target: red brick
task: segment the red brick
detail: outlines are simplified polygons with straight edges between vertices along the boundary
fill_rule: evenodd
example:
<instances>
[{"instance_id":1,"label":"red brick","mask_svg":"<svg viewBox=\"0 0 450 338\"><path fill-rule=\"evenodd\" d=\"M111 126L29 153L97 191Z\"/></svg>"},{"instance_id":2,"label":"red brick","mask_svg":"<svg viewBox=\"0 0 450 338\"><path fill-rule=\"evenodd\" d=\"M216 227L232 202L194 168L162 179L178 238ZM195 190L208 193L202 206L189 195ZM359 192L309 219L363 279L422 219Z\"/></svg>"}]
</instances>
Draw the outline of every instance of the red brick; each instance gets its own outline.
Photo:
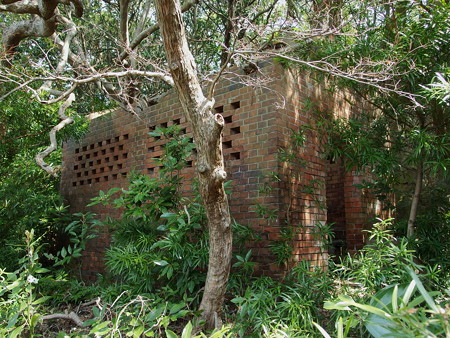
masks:
<instances>
[{"instance_id":1,"label":"red brick","mask_svg":"<svg viewBox=\"0 0 450 338\"><path fill-rule=\"evenodd\" d=\"M263 240L250 246L256 249L253 254L261 274L282 275L285 269L274 263L275 259L269 249L271 241L280 239L280 225L285 225L287 221L295 227L305 227L296 234L294 244L295 260L308 259L318 266L325 266L326 255L321 254L317 242L310 232L318 221L334 222L338 240L347 241L348 252L361 247L364 237L361 233L371 215L371 197L363 198L360 192L353 184L361 182L364 176L357 172L345 173L343 162L328 163L321 155L320 149L316 143L319 138L314 131L308 132L305 146L297 150L297 156L305 162L301 165L280 163L278 156L278 147L290 148L291 129L298 129L303 124L314 122L316 115L303 107L305 100L309 99L334 112L328 116L349 116L355 108L349 103L353 99L347 93L331 96L324 91L325 85L312 80L307 73L300 74L298 70L286 70L274 65L270 65L262 70L271 76L271 83L265 85L277 91L254 89L250 86L234 87L236 82L225 79L233 75L226 75L217 85L215 107L223 106L225 117L231 116L232 121L225 126L223 142L232 141L232 147L224 150L228 174L233 183L233 192L230 198L230 212L239 223L252 225L256 229L264 228ZM139 117L121 110L92 122L90 132L77 144L74 140L65 144L63 152L65 166L62 175L61 191L74 212L92 210L104 216L109 215L117 217L119 212L100 206L85 208L91 198L98 195L98 191L117 186L124 187L128 181L121 175L136 169L157 177L159 169L151 158L162 155L162 141L148 135L149 127L158 127L165 123L170 126L178 119L189 135L191 129L187 125L174 91L171 91L156 104L142 111ZM83 275L88 280L92 280L97 272L104 270L103 252L108 247L109 235L105 233L88 244L84 257ZM266 196L258 193L261 182L260 177L274 171L281 179ZM275 222L264 219L254 212L256 201L278 210ZM303 189L312 180L317 180L321 183L314 185L312 194ZM184 173L186 180L194 175L195 170L189 167ZM316 199L327 204L328 211L318 205ZM189 196L189 186L185 186L181 190ZM232 104L239 101L241 106L235 110Z\"/></svg>"}]
</instances>

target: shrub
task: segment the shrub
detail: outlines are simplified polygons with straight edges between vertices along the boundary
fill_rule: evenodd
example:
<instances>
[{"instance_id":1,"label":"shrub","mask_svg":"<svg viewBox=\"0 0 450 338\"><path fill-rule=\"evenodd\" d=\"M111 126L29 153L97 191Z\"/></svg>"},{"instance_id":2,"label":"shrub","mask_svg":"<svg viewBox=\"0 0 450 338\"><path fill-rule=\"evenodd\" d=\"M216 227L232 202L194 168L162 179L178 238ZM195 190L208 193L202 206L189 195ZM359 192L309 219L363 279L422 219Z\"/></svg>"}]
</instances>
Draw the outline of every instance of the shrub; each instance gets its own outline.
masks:
<instances>
[{"instance_id":1,"label":"shrub","mask_svg":"<svg viewBox=\"0 0 450 338\"><path fill-rule=\"evenodd\" d=\"M354 291L363 294L368 294L385 286L395 283L406 283L409 279L409 274L405 271L404 266L411 266L415 268L419 268L414 262L414 251L408 248L408 242L404 238L399 241L395 238L391 229L392 223L392 219L381 221L375 224L369 234L369 243L359 252L352 256L348 255L341 260L341 263L336 265L334 272L338 278L342 280L345 291L349 291L349 287L355 287Z\"/></svg>"},{"instance_id":2,"label":"shrub","mask_svg":"<svg viewBox=\"0 0 450 338\"><path fill-rule=\"evenodd\" d=\"M337 325L337 337L347 337L351 329L359 320L373 337L450 337L450 303L448 299L442 304L437 303L432 296L443 296L436 292L428 292L417 275L409 267L404 270L411 276L412 280L409 284L401 285L396 284L388 286L380 290L367 301L358 302L347 296L341 295L337 301L326 302L324 308L353 313L345 319L339 318ZM331 337L323 328L316 324L318 328L325 337Z\"/></svg>"},{"instance_id":3,"label":"shrub","mask_svg":"<svg viewBox=\"0 0 450 338\"><path fill-rule=\"evenodd\" d=\"M204 211L197 194L192 198L183 197L180 190L183 178L181 173L194 146L189 139L181 134L181 128L177 126L166 128L158 128L151 134L166 138L168 142L164 146L164 153L158 160L161 167L158 179L133 172L127 189L112 189L106 193L101 192L91 205L98 203L110 204L124 210L120 220L108 220L113 230L112 246L106 252L106 265L115 279L126 285L136 294L144 292L151 293L157 289L166 296L181 295L186 292L193 295L204 282L204 271L207 265L208 253L206 222ZM119 197L113 198L117 192Z\"/></svg>"}]
</instances>

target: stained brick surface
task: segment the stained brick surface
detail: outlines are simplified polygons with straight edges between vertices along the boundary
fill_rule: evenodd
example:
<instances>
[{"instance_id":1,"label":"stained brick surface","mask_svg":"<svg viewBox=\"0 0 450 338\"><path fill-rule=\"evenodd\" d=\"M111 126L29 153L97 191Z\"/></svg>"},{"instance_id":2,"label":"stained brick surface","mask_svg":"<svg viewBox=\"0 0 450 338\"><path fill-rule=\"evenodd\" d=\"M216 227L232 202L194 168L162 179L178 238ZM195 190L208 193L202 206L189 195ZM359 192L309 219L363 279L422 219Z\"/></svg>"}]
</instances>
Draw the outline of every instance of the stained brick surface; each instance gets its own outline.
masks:
<instances>
[{"instance_id":1,"label":"stained brick surface","mask_svg":"<svg viewBox=\"0 0 450 338\"><path fill-rule=\"evenodd\" d=\"M282 273L283 267L278 266L269 248L272 242L280 239L280 229L288 224L295 226L296 231L291 243L294 247L291 263L305 259L318 266L326 265L327 253L315 235L317 225L328 221L335 222L336 238L343 249L351 251L360 248L364 240L361 230L365 227L371 210L368 202L353 185L360 179L359 173L345 173L341 162L332 163L322 157L318 135L311 131L307 133L305 144L297 151L303 165L287 164L279 160L278 150L290 148L290 135L304 125L314 124L317 117L309 107L311 102L332 113L331 116L348 116L354 113L354 107L348 103L353 99L343 93L333 94L326 91L323 86L306 74L269 64L264 67L262 72L244 76L249 85L242 84L244 74L235 68L234 74L226 75L218 84L215 97L215 111L223 115L226 125L223 134L223 150L227 171L232 183L232 194L230 198L230 208L232 215L238 222L252 226L260 235L261 240L247 245L252 249L260 273L274 275ZM69 142L64 145L64 166L61 190L73 211L91 211L103 216L118 217L118 211L99 206L86 208L91 198L98 195L99 190L125 186L128 174L133 170L155 176L160 169L153 159L161 155L163 141L147 134L157 127L164 127L176 124L183 127L186 134L190 136L190 128L185 121L176 94L170 90L158 103L132 113L119 110L92 122L89 133L79 142ZM96 274L104 269L103 252L108 245L110 234L108 229L100 229L100 236L88 244L82 263L83 276L89 280L95 279ZM276 211L276 220L270 221L260 217L255 211L256 202L264 203ZM280 178L270 193L262 196L259 190L265 180L264 176L272 172ZM184 173L187 178L195 176L195 156ZM190 186L184 186L184 191L189 191ZM262 86L254 85L263 82Z\"/></svg>"}]
</instances>

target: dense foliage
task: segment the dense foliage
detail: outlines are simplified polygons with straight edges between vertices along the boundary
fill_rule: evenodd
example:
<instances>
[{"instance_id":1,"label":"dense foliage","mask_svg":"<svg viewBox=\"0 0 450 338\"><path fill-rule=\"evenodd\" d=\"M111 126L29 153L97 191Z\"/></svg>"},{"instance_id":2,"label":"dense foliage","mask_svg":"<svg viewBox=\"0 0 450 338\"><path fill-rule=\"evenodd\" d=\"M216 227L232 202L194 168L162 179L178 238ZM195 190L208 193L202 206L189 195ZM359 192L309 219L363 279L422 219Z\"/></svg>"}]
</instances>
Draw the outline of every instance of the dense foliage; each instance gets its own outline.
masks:
<instances>
[{"instance_id":1,"label":"dense foliage","mask_svg":"<svg viewBox=\"0 0 450 338\"><path fill-rule=\"evenodd\" d=\"M450 4L446 1L289 1L204 0L183 15L200 76L206 78L222 66L240 65L251 75L261 58L273 58L288 67L300 66L319 80L328 79L331 91L346 87L373 108L346 119L332 120L327 112L314 112L326 118L306 128L315 128L323 137L324 150L329 158L342 158L348 170L356 168L372 175L364 185L396 211L396 220L379 221L369 233L370 242L360 253L331 262L328 271L315 270L304 263L297 264L281 281L253 275L252 252L245 249L245 241L254 236L250 228L234 224L236 250L225 305L226 325L210 336L276 337L283 336L362 336L450 336L448 291L450 271L449 157L450 152L449 69ZM71 215L58 193L58 180L43 173L34 163L34 156L48 144L48 132L60 120L57 113L61 103L46 104L78 80L110 71L142 70L163 72L167 69L158 28L132 49L121 28L123 4L128 4L128 29L131 40L156 22L152 1L95 1L86 3L84 18L72 18L70 7L61 6L59 14L79 28L67 65L57 71L61 48L58 41L40 37L23 42L0 70L0 335L5 336L133 336L190 337L198 323L197 307L205 276L208 253L206 222L203 207L196 192L186 197L180 191L183 167L194 146L174 128L154 130L154 135L170 138L160 159L161 170L158 179L134 172L127 188L102 192L92 203L104 203L124 210L121 219L106 221L115 231L106 259L108 272L90 287L75 278L76 262L97 221L90 215ZM86 125L83 115L119 105L130 110L155 101L168 85L150 77L114 76L77 87L74 92L78 98L65 113L76 121L57 136L59 141L81 135ZM273 241L271 248L281 266L286 265L292 251L290 244L295 225L287 224L279 241ZM0 16L2 37L16 16L1 9ZM333 236L329 224L317 229L318 239L325 241ZM63 41L70 35L70 25L59 25L54 35ZM270 222L274 209L258 204L255 209ZM282 150L283 161L297 161L296 151ZM56 151L46 161L60 165L60 154ZM302 133L294 136L292 150L301 146ZM40 90L46 75L53 79L49 89ZM60 313L62 319L49 319L48 313Z\"/></svg>"}]
</instances>

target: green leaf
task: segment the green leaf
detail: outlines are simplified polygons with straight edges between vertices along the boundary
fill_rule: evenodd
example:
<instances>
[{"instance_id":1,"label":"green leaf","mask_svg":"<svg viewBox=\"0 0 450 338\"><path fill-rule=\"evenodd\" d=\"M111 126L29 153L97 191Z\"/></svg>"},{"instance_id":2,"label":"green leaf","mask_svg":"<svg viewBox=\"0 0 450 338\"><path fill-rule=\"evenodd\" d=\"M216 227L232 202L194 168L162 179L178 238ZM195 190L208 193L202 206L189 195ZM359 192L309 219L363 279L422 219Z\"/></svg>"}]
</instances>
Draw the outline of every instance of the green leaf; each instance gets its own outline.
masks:
<instances>
[{"instance_id":1,"label":"green leaf","mask_svg":"<svg viewBox=\"0 0 450 338\"><path fill-rule=\"evenodd\" d=\"M394 313L398 312L398 285L395 285L394 288L392 295L392 308Z\"/></svg>"},{"instance_id":2,"label":"green leaf","mask_svg":"<svg viewBox=\"0 0 450 338\"><path fill-rule=\"evenodd\" d=\"M50 270L45 268L40 267L42 268L38 268L34 271L37 273L45 273L50 272Z\"/></svg>"},{"instance_id":3,"label":"green leaf","mask_svg":"<svg viewBox=\"0 0 450 338\"><path fill-rule=\"evenodd\" d=\"M407 270L415 282L417 286L417 287L427 303L433 311L438 312L439 312L439 309L430 295L426 290L418 277L410 267L406 267Z\"/></svg>"},{"instance_id":4,"label":"green leaf","mask_svg":"<svg viewBox=\"0 0 450 338\"><path fill-rule=\"evenodd\" d=\"M406 306L409 302L410 298L412 295L414 293L416 284L414 280L412 280L405 292L404 296L403 297L403 305L405 305Z\"/></svg>"},{"instance_id":5,"label":"green leaf","mask_svg":"<svg viewBox=\"0 0 450 338\"><path fill-rule=\"evenodd\" d=\"M105 334L111 330L113 328L111 328L107 326L111 324L111 321L104 321L93 327L89 333L90 334L95 334L93 333L101 334Z\"/></svg>"},{"instance_id":6,"label":"green leaf","mask_svg":"<svg viewBox=\"0 0 450 338\"><path fill-rule=\"evenodd\" d=\"M173 331L165 329L167 330L165 330L166 336L168 338L178 338L178 337Z\"/></svg>"},{"instance_id":7,"label":"green leaf","mask_svg":"<svg viewBox=\"0 0 450 338\"><path fill-rule=\"evenodd\" d=\"M169 264L167 261L163 260L156 260L152 262L155 264L161 266L165 266Z\"/></svg>"},{"instance_id":8,"label":"green leaf","mask_svg":"<svg viewBox=\"0 0 450 338\"><path fill-rule=\"evenodd\" d=\"M185 327L182 332L181 338L191 338L191 335L193 327L191 322L189 321Z\"/></svg>"},{"instance_id":9,"label":"green leaf","mask_svg":"<svg viewBox=\"0 0 450 338\"><path fill-rule=\"evenodd\" d=\"M342 310L351 311L351 308L350 308L348 303L346 302L345 302L326 301L325 301L324 305L324 309L331 310ZM233 300L232 301L233 303Z\"/></svg>"},{"instance_id":10,"label":"green leaf","mask_svg":"<svg viewBox=\"0 0 450 338\"><path fill-rule=\"evenodd\" d=\"M168 266L167 274L166 274L169 279L172 277L174 270L172 266Z\"/></svg>"},{"instance_id":11,"label":"green leaf","mask_svg":"<svg viewBox=\"0 0 450 338\"><path fill-rule=\"evenodd\" d=\"M133 332L133 337L139 338L141 336L145 329L143 325L137 327L133 330L132 334Z\"/></svg>"},{"instance_id":12,"label":"green leaf","mask_svg":"<svg viewBox=\"0 0 450 338\"><path fill-rule=\"evenodd\" d=\"M235 297L237 298L233 298L231 301L232 303L239 304L243 302L244 300L245 302L245 298L241 297Z\"/></svg>"},{"instance_id":13,"label":"green leaf","mask_svg":"<svg viewBox=\"0 0 450 338\"><path fill-rule=\"evenodd\" d=\"M9 334L8 338L15 338L23 331L24 327L24 325L20 325L22 326L19 326L15 329Z\"/></svg>"},{"instance_id":14,"label":"green leaf","mask_svg":"<svg viewBox=\"0 0 450 338\"><path fill-rule=\"evenodd\" d=\"M169 311L169 312L171 315L176 313L180 311L180 310L186 306L187 305L183 303L179 303L177 304L173 304Z\"/></svg>"},{"instance_id":15,"label":"green leaf","mask_svg":"<svg viewBox=\"0 0 450 338\"><path fill-rule=\"evenodd\" d=\"M45 302L52 297L48 296L43 296L32 302L32 305L37 305Z\"/></svg>"},{"instance_id":16,"label":"green leaf","mask_svg":"<svg viewBox=\"0 0 450 338\"><path fill-rule=\"evenodd\" d=\"M160 217L161 218L167 218L165 219L172 217L176 215L175 213L167 212L163 213Z\"/></svg>"},{"instance_id":17,"label":"green leaf","mask_svg":"<svg viewBox=\"0 0 450 338\"><path fill-rule=\"evenodd\" d=\"M92 325L97 322L97 318L91 318L93 319L89 319L83 322L83 326L87 327Z\"/></svg>"},{"instance_id":18,"label":"green leaf","mask_svg":"<svg viewBox=\"0 0 450 338\"><path fill-rule=\"evenodd\" d=\"M7 329L14 327L17 322L19 314L19 312L16 312L8 321Z\"/></svg>"},{"instance_id":19,"label":"green leaf","mask_svg":"<svg viewBox=\"0 0 450 338\"><path fill-rule=\"evenodd\" d=\"M150 322L154 322L163 312L164 311L164 307L161 305L154 309L147 315L146 320Z\"/></svg>"},{"instance_id":20,"label":"green leaf","mask_svg":"<svg viewBox=\"0 0 450 338\"><path fill-rule=\"evenodd\" d=\"M314 322L311 323L320 331L320 333L326 338L331 338L331 336L318 324Z\"/></svg>"},{"instance_id":21,"label":"green leaf","mask_svg":"<svg viewBox=\"0 0 450 338\"><path fill-rule=\"evenodd\" d=\"M93 307L92 310L94 317L99 317L100 315L100 309L97 307Z\"/></svg>"},{"instance_id":22,"label":"green leaf","mask_svg":"<svg viewBox=\"0 0 450 338\"><path fill-rule=\"evenodd\" d=\"M34 314L31 319L30 322L30 327L35 327L38 322L39 322L40 316L39 314Z\"/></svg>"}]
</instances>

